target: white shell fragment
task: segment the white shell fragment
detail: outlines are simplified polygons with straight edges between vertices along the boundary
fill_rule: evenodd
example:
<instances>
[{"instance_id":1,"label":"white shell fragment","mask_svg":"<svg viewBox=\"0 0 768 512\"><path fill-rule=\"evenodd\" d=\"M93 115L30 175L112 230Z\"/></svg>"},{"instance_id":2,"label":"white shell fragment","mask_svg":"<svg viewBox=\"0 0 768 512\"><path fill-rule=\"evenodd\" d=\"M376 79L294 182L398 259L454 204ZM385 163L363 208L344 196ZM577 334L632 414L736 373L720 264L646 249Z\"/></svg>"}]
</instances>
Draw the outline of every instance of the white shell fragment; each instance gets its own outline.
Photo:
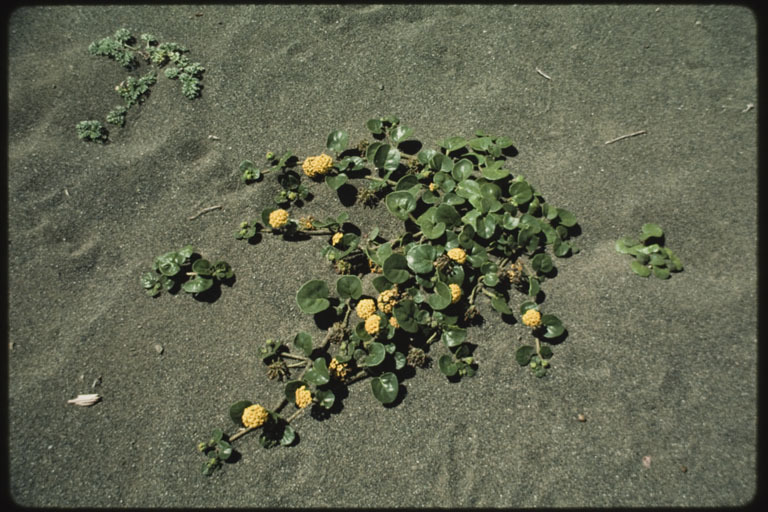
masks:
<instances>
[{"instance_id":1,"label":"white shell fragment","mask_svg":"<svg viewBox=\"0 0 768 512\"><path fill-rule=\"evenodd\" d=\"M101 399L100 395L96 394L81 394L75 398L67 401L67 403L86 407L91 406L100 401Z\"/></svg>"}]
</instances>

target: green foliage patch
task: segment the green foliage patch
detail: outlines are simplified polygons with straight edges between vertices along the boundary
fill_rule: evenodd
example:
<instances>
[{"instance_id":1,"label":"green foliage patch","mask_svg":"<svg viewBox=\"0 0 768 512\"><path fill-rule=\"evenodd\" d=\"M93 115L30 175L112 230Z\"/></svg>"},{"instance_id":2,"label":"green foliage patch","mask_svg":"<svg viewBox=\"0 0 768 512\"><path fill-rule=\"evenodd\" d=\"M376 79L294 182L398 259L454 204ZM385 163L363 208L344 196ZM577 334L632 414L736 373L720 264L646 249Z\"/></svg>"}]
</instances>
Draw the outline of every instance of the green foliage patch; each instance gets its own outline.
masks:
<instances>
[{"instance_id":1,"label":"green foliage patch","mask_svg":"<svg viewBox=\"0 0 768 512\"><path fill-rule=\"evenodd\" d=\"M619 238L614 245L618 253L631 255L634 259L630 261L630 266L633 272L642 277L648 277L652 274L659 279L669 279L672 272L679 272L683 270L683 264L676 254L664 245L664 234L662 228L653 223L645 223L641 229L641 236L637 239L626 237Z\"/></svg>"},{"instance_id":2,"label":"green foliage patch","mask_svg":"<svg viewBox=\"0 0 768 512\"><path fill-rule=\"evenodd\" d=\"M124 103L113 108L106 116L106 122L118 126L124 126L127 112L133 106L144 102L149 95L152 87L157 81L158 71L163 69L166 77L180 82L182 94L189 99L194 99L200 96L202 87L201 80L205 69L199 62L192 62L185 54L189 51L185 47L176 43L161 43L151 34L141 34L142 47L128 29L121 28L112 35L91 43L87 49L91 55L108 57L129 70L134 71L144 64L152 68L140 77L129 76L114 88ZM99 121L83 121L76 126L79 138L86 141L107 142L108 133L94 125Z\"/></svg>"}]
</instances>

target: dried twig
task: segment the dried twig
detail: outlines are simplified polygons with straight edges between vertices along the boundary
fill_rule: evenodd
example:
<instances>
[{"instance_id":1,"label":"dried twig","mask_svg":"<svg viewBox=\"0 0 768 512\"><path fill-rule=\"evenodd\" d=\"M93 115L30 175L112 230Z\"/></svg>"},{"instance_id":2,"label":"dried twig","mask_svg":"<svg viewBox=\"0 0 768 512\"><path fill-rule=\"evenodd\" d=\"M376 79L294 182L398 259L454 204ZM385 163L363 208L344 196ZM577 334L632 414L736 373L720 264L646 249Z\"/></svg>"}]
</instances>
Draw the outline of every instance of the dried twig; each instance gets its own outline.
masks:
<instances>
[{"instance_id":1,"label":"dried twig","mask_svg":"<svg viewBox=\"0 0 768 512\"><path fill-rule=\"evenodd\" d=\"M213 206L205 208L199 212L195 215L188 218L188 220L193 220L204 214L209 212L215 210L222 208L222 206L220 205L215 205L217 206Z\"/></svg>"},{"instance_id":2,"label":"dried twig","mask_svg":"<svg viewBox=\"0 0 768 512\"><path fill-rule=\"evenodd\" d=\"M624 139L644 134L648 133L645 131L647 130L640 130L635 132L621 136L611 140L605 142L606 145L611 144Z\"/></svg>"},{"instance_id":3,"label":"dried twig","mask_svg":"<svg viewBox=\"0 0 768 512\"><path fill-rule=\"evenodd\" d=\"M551 80L551 77L546 74L537 67L536 69L535 67L536 72L548 80Z\"/></svg>"}]
</instances>

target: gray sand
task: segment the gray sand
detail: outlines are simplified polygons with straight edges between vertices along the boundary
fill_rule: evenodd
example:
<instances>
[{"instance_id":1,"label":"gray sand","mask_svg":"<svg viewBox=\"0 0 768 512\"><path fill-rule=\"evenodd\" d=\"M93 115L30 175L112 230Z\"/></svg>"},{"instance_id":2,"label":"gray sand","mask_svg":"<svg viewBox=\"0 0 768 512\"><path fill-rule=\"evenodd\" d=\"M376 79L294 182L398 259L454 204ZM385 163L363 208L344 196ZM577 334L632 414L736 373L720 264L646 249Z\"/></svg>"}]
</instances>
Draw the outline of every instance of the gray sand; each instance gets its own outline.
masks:
<instances>
[{"instance_id":1,"label":"gray sand","mask_svg":"<svg viewBox=\"0 0 768 512\"><path fill-rule=\"evenodd\" d=\"M757 156L757 96L757 23L751 11L736 6L323 6L34 7L15 10L9 19L9 242L9 460L11 497L21 505L77 507L345 506L352 507L716 506L745 504L756 493ZM234 431L226 409L241 398L272 404L282 395L281 385L267 380L256 350L266 338L289 340L301 329L321 340L323 333L295 304L294 293L305 280L335 277L318 254L325 240L289 243L268 236L254 246L233 238L237 225L270 205L277 186L273 179L245 187L237 169L242 159L260 160L266 150L291 150L302 157L322 152L329 131L347 129L354 142L365 136L367 118L394 113L430 148L447 135L472 135L477 128L512 138L520 154L509 162L553 204L575 212L582 228L579 255L557 262L560 275L544 284L546 308L564 321L570 336L555 349L552 372L541 381L516 365L513 353L524 327L502 323L484 300L485 324L470 331L481 371L475 378L451 384L433 367L404 382L408 392L400 404L387 409L375 401L366 382L352 387L340 413L320 422L307 415L295 422L301 440L295 447L262 450L255 435L243 437L235 446L242 458L208 479L199 474L203 458L194 447L216 427ZM103 117L119 100L112 89L128 74L112 61L87 54L88 44L122 27L188 45L191 58L206 65L202 98L190 102L179 94L177 83L161 79L144 105L129 112L125 128L112 130L111 145L82 143L73 130L79 120ZM212 304L182 294L150 299L138 284L155 256L190 243L206 256L228 260L238 280ZM614 248L616 238L637 233L644 222L660 223L686 269L668 281L638 278ZM394 234L398 225L384 209L370 210L356 204L346 210L357 225ZM345 211L325 185L312 185L315 198L301 210L319 217ZM66 404L77 393L101 393L104 401L87 409ZM640 130L648 133L605 146L605 141ZM218 204L223 208L188 221L199 209Z\"/></svg>"}]
</instances>

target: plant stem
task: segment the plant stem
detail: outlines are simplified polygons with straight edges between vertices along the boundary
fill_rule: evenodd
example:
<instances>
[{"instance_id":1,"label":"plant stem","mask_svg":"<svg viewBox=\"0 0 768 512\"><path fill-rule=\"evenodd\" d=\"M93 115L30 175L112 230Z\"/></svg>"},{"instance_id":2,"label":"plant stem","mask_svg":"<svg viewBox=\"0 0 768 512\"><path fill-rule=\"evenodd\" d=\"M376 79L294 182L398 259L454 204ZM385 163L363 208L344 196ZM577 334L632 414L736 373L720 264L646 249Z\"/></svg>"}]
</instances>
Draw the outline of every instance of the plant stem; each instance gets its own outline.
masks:
<instances>
[{"instance_id":1,"label":"plant stem","mask_svg":"<svg viewBox=\"0 0 768 512\"><path fill-rule=\"evenodd\" d=\"M306 357L297 355L289 353L279 353L279 356L284 357L291 358L289 359L294 359L306 362L310 360Z\"/></svg>"}]
</instances>

